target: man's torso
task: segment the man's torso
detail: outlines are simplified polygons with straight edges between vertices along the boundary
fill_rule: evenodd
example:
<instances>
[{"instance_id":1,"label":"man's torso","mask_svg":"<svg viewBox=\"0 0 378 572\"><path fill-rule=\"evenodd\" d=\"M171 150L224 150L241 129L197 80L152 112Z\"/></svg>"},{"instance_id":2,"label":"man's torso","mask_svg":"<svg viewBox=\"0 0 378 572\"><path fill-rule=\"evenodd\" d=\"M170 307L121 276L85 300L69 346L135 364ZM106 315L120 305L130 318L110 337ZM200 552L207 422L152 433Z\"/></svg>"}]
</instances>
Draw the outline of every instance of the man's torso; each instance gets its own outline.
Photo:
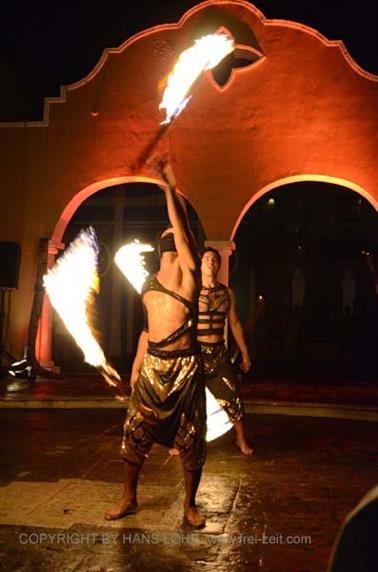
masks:
<instances>
[{"instance_id":1,"label":"man's torso","mask_svg":"<svg viewBox=\"0 0 378 572\"><path fill-rule=\"evenodd\" d=\"M225 325L231 305L230 295L227 287L222 284L218 283L214 287L210 288L202 286L199 298L199 314L197 331L197 335L199 342L212 343L218 343L224 340L224 335Z\"/></svg>"},{"instance_id":2,"label":"man's torso","mask_svg":"<svg viewBox=\"0 0 378 572\"><path fill-rule=\"evenodd\" d=\"M149 278L144 286L142 294L142 298L146 313L148 322L149 344L157 345L166 351L188 348L192 346L195 339L195 328L197 316L197 309L194 300L189 299L175 289L171 289L167 286L155 275ZM166 344L162 343L166 340Z\"/></svg>"}]
</instances>

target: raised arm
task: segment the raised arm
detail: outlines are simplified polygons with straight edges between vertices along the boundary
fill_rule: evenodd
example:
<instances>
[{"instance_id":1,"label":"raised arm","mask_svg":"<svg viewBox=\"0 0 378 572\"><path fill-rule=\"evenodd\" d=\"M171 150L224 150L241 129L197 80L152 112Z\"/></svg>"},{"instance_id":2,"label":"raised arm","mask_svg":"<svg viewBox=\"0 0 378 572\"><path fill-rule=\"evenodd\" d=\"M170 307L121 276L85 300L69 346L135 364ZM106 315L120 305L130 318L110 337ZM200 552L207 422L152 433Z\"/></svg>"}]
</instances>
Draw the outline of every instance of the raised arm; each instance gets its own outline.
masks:
<instances>
[{"instance_id":1,"label":"raised arm","mask_svg":"<svg viewBox=\"0 0 378 572\"><path fill-rule=\"evenodd\" d=\"M161 176L166 184L163 188L165 195L169 220L174 230L175 242L180 263L182 270L188 270L192 272L198 269L199 262L193 235L189 226L186 209L183 198L178 195L176 188L176 182L171 167L166 164L160 164L159 169Z\"/></svg>"},{"instance_id":2,"label":"raised arm","mask_svg":"<svg viewBox=\"0 0 378 572\"><path fill-rule=\"evenodd\" d=\"M246 342L243 328L237 313L235 296L232 290L229 287L230 302L229 319L229 323L231 330L232 334L241 353L242 361L241 368L244 373L248 372L251 366L251 362Z\"/></svg>"},{"instance_id":3,"label":"raised arm","mask_svg":"<svg viewBox=\"0 0 378 572\"><path fill-rule=\"evenodd\" d=\"M189 219L187 211L187 206L184 198L181 194L177 193L176 194L177 198L180 204L183 214L183 219L185 227L185 231L189 238L190 244L193 245L193 250L196 251L198 258L199 256L195 237L189 223ZM199 264L200 262L200 257L199 259Z\"/></svg>"}]
</instances>

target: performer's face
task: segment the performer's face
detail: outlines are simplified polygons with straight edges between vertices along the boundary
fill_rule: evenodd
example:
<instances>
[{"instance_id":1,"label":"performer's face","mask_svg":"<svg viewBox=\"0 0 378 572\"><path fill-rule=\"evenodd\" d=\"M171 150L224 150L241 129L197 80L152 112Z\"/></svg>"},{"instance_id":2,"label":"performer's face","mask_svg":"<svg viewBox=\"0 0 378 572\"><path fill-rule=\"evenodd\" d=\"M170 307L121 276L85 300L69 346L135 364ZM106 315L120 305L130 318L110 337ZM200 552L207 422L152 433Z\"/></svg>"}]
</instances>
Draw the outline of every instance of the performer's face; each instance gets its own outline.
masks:
<instances>
[{"instance_id":1,"label":"performer's face","mask_svg":"<svg viewBox=\"0 0 378 572\"><path fill-rule=\"evenodd\" d=\"M203 254L201 268L202 275L215 277L217 275L219 268L219 264L217 255L213 252L209 251Z\"/></svg>"}]
</instances>

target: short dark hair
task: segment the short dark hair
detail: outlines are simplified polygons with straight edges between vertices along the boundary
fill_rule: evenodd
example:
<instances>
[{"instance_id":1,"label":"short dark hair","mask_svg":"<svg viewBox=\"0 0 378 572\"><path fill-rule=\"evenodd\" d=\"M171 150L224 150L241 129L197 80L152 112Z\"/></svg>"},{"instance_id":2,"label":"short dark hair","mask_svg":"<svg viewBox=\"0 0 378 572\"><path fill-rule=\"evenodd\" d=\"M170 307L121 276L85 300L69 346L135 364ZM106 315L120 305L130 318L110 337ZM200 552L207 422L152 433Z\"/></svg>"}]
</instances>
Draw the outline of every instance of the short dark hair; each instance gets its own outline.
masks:
<instances>
[{"instance_id":1,"label":"short dark hair","mask_svg":"<svg viewBox=\"0 0 378 572\"><path fill-rule=\"evenodd\" d=\"M221 265L221 256L218 250L210 246L206 247L205 247L202 253L201 258L201 260L206 252L211 252L215 254L218 262L219 268Z\"/></svg>"}]
</instances>

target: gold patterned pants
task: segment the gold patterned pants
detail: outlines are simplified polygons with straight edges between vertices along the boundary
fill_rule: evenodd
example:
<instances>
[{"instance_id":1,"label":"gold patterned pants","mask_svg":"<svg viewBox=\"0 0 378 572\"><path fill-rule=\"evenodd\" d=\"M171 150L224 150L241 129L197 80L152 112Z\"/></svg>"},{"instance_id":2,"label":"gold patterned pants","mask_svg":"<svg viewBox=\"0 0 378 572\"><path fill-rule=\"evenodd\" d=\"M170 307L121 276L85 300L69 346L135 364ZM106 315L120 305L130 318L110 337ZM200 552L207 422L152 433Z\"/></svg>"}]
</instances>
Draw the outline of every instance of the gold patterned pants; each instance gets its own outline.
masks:
<instances>
[{"instance_id":1,"label":"gold patterned pants","mask_svg":"<svg viewBox=\"0 0 378 572\"><path fill-rule=\"evenodd\" d=\"M146 352L139 377L133 389L124 426L121 455L124 459L135 464L142 464L154 442L178 449L185 468L191 471L202 466L206 457L206 408L205 391L200 354L186 351L171 352L154 350L154 354Z\"/></svg>"},{"instance_id":2,"label":"gold patterned pants","mask_svg":"<svg viewBox=\"0 0 378 572\"><path fill-rule=\"evenodd\" d=\"M227 413L232 423L242 420L243 412L242 402L240 396L240 384L234 371L226 348L223 342L215 343L207 343L201 342L201 353L203 364L205 379L205 384L212 393L220 405Z\"/></svg>"}]
</instances>

